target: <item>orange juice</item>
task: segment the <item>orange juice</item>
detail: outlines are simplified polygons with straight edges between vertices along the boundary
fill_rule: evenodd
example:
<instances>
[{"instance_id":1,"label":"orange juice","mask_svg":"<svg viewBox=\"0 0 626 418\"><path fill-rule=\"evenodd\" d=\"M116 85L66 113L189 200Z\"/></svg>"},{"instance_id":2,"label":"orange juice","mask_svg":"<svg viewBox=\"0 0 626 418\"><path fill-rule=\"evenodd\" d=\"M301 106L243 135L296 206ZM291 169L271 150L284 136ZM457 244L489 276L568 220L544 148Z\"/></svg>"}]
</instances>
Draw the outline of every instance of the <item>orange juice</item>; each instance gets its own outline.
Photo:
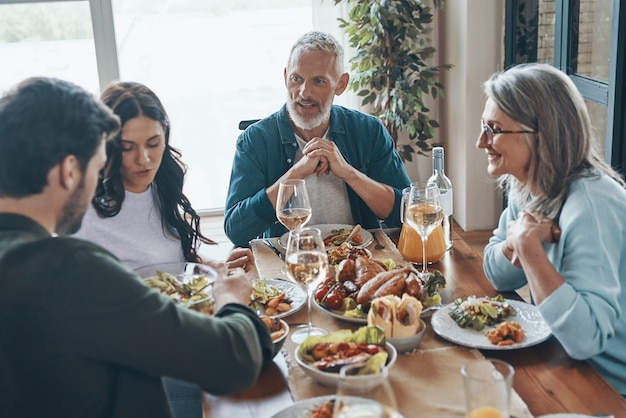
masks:
<instances>
[{"instance_id":1,"label":"orange juice","mask_svg":"<svg viewBox=\"0 0 626 418\"><path fill-rule=\"evenodd\" d=\"M422 263L423 254L422 253L422 240L418 233L411 227L405 223L402 228L398 244L398 250L406 261ZM446 252L446 243L444 237L443 228L440 224L433 231L428 238L426 250L427 250L426 258L428 263L434 263L440 260Z\"/></svg>"},{"instance_id":2,"label":"orange juice","mask_svg":"<svg viewBox=\"0 0 626 418\"><path fill-rule=\"evenodd\" d=\"M499 410L491 407L481 407L472 411L469 418L503 418L504 416Z\"/></svg>"}]
</instances>

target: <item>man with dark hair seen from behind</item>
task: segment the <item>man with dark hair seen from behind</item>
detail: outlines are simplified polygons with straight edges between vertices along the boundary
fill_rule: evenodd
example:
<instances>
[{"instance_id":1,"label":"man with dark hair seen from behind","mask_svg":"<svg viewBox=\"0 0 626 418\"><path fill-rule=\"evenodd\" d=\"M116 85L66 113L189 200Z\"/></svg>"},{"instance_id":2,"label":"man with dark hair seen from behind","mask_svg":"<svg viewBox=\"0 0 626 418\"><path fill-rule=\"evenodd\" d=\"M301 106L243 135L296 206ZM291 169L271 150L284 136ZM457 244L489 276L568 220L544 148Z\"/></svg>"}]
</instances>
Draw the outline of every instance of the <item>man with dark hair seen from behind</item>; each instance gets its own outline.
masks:
<instances>
[{"instance_id":1,"label":"man with dark hair seen from behind","mask_svg":"<svg viewBox=\"0 0 626 418\"><path fill-rule=\"evenodd\" d=\"M19 84L0 99L0 415L13 418L30 417L171 417L160 377L169 376L196 383L204 390L216 394L234 393L250 386L257 380L262 366L273 358L273 347L267 328L245 304L250 299L251 283L242 268L227 270L223 263L214 263L218 278L213 286L216 314L211 317L177 306L167 297L149 289L111 254L97 245L65 236L76 231L93 196L100 171L105 162L105 141L119 130L119 120L109 109L80 87L58 79L30 78Z\"/></svg>"}]
</instances>

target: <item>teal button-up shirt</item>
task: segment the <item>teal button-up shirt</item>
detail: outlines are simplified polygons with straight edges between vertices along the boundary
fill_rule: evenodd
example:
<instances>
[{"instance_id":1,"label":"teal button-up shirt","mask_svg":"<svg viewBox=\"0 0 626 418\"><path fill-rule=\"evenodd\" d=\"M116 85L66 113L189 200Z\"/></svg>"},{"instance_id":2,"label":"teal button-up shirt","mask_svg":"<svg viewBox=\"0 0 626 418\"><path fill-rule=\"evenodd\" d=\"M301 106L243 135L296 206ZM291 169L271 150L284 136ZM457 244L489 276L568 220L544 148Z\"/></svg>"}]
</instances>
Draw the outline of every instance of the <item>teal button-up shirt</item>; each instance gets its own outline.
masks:
<instances>
[{"instance_id":1,"label":"teal button-up shirt","mask_svg":"<svg viewBox=\"0 0 626 418\"><path fill-rule=\"evenodd\" d=\"M282 235L287 230L277 220L274 209L266 193L266 188L273 184L294 165L298 146L285 105L278 112L250 126L239 136L232 169L225 214L225 231L230 240L237 246L247 246L250 240L261 236L272 237ZM375 181L391 186L395 193L394 207L387 219L383 220L387 226L400 226L400 206L402 189L410 185L410 180L389 133L376 117L357 111L334 105L331 110L330 125L327 138L335 143L346 162ZM349 201L354 221L366 229L380 227L380 220L350 186L347 186Z\"/></svg>"}]
</instances>

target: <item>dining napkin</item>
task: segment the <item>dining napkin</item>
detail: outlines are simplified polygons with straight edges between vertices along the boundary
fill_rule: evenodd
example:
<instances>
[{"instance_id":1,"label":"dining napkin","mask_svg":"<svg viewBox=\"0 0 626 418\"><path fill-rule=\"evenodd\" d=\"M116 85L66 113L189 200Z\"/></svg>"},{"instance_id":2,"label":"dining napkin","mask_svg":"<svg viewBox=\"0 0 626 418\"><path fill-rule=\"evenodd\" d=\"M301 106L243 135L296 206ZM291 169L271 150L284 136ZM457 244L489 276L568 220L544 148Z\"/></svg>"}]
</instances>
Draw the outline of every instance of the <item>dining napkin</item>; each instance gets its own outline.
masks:
<instances>
[{"instance_id":1,"label":"dining napkin","mask_svg":"<svg viewBox=\"0 0 626 418\"><path fill-rule=\"evenodd\" d=\"M460 368L466 362L484 357L478 350L455 346L416 351L398 356L397 360L390 370L390 383L395 394L399 410L406 417L465 417L464 390ZM288 384L295 401L312 397L335 394L335 390L322 386L306 374L290 355L288 358ZM517 393L512 390L510 415L522 418L533 418L527 406Z\"/></svg>"},{"instance_id":2,"label":"dining napkin","mask_svg":"<svg viewBox=\"0 0 626 418\"><path fill-rule=\"evenodd\" d=\"M255 239L250 242L250 247L253 253L260 279L285 278L287 277L281 270L285 263L264 243L262 239ZM284 253L285 249L280 246L278 242L278 238L269 238L268 240L278 249Z\"/></svg>"}]
</instances>

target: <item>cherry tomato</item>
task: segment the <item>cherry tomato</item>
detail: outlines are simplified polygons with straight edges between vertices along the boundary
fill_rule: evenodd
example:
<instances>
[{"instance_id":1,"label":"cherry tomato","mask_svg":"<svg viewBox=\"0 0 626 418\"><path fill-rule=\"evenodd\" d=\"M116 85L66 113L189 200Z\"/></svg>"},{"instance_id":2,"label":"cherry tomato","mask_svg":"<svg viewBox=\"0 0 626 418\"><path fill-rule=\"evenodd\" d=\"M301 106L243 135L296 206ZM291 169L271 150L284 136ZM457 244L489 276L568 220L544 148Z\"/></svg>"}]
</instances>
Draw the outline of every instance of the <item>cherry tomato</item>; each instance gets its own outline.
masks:
<instances>
[{"instance_id":1,"label":"cherry tomato","mask_svg":"<svg viewBox=\"0 0 626 418\"><path fill-rule=\"evenodd\" d=\"M323 304L330 309L335 310L339 310L343 305L343 301L347 294L341 283L337 283L333 288L329 290L324 299Z\"/></svg>"},{"instance_id":2,"label":"cherry tomato","mask_svg":"<svg viewBox=\"0 0 626 418\"><path fill-rule=\"evenodd\" d=\"M318 285L315 291L315 299L319 302L321 303L328 292L334 285L334 278L332 277L328 277L328 278Z\"/></svg>"}]
</instances>

